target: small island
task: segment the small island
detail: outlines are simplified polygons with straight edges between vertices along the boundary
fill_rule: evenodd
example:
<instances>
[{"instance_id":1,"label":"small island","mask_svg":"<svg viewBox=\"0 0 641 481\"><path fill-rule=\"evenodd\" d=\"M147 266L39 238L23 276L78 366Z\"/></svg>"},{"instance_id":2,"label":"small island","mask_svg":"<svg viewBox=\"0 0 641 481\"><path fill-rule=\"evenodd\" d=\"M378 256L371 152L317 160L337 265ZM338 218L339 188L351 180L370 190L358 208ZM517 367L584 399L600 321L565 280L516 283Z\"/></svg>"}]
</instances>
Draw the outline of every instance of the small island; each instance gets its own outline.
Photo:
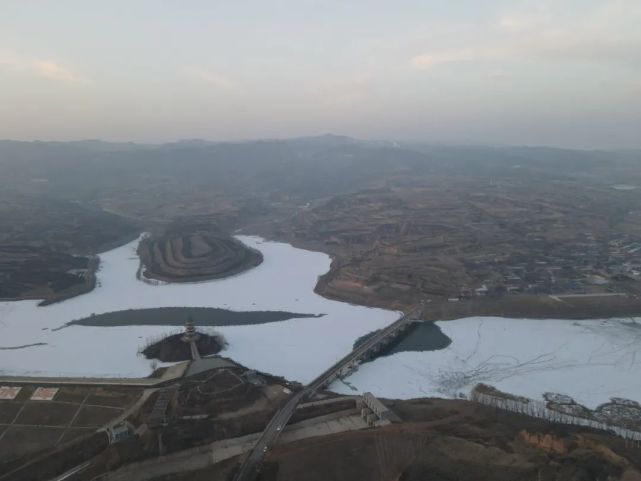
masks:
<instances>
[{"instance_id":1,"label":"small island","mask_svg":"<svg viewBox=\"0 0 641 481\"><path fill-rule=\"evenodd\" d=\"M217 354L225 347L226 343L222 335L215 333L207 333L197 331L192 320L190 318L185 324L185 331L164 337L162 339L152 341L140 351L147 359L154 359L163 362L176 362L194 360L203 356L207 356Z\"/></svg>"},{"instance_id":2,"label":"small island","mask_svg":"<svg viewBox=\"0 0 641 481\"><path fill-rule=\"evenodd\" d=\"M197 282L225 278L243 272L259 265L263 260L262 254L258 251L248 247L233 237L203 232L187 234L169 234L161 236L153 236L143 239L137 249L141 260L141 269L139 273L139 279L154 279L166 282Z\"/></svg>"}]
</instances>

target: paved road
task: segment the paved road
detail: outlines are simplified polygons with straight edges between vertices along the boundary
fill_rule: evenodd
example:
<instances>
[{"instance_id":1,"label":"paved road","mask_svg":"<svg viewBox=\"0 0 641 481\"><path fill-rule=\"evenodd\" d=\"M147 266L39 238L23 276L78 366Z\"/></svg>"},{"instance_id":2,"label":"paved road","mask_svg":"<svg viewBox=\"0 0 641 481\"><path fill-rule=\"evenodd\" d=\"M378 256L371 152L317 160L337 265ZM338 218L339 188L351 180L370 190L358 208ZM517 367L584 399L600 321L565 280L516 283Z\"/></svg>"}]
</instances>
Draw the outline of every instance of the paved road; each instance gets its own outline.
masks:
<instances>
[{"instance_id":1,"label":"paved road","mask_svg":"<svg viewBox=\"0 0 641 481\"><path fill-rule=\"evenodd\" d=\"M358 347L319 376L309 384L301 391L292 395L285 405L274 415L251 451L245 459L234 477L232 481L254 481L260 470L264 458L271 446L275 443L283 429L290 419L300 402L313 396L315 392L326 386L339 376L343 370L362 358L368 353L373 350L389 337L395 334L413 321L416 310L407 314L369 338Z\"/></svg>"},{"instance_id":2,"label":"paved road","mask_svg":"<svg viewBox=\"0 0 641 481\"><path fill-rule=\"evenodd\" d=\"M249 452L255 444L261 433L255 433L249 435L217 441L152 459L127 464L116 470L94 477L91 481L149 481L159 478L170 479L170 475L201 470L226 460ZM341 432L364 429L369 426L361 419L359 410L352 409L305 420L293 425L288 425L278 440L287 443L294 442L299 440Z\"/></svg>"},{"instance_id":3,"label":"paved road","mask_svg":"<svg viewBox=\"0 0 641 481\"><path fill-rule=\"evenodd\" d=\"M91 464L91 463L92 462L88 461L71 469L59 476L51 480L52 481L62 481L66 480L70 478L76 474L87 469Z\"/></svg>"},{"instance_id":4,"label":"paved road","mask_svg":"<svg viewBox=\"0 0 641 481\"><path fill-rule=\"evenodd\" d=\"M189 361L176 364L168 367L166 371L159 378L100 378L78 377L40 377L18 376L0 376L0 383L9 385L16 384L57 385L88 386L122 386L145 387L152 387L171 382L183 377L190 365Z\"/></svg>"},{"instance_id":5,"label":"paved road","mask_svg":"<svg viewBox=\"0 0 641 481\"><path fill-rule=\"evenodd\" d=\"M269 449L275 442L283 429L288 422L295 411L297 406L306 395L306 391L304 390L293 395L283 407L273 416L260 437L250 452L234 478L234 481L247 480L254 480L260 469L264 456Z\"/></svg>"},{"instance_id":6,"label":"paved road","mask_svg":"<svg viewBox=\"0 0 641 481\"><path fill-rule=\"evenodd\" d=\"M201 358L196 342L197 341L192 340L190 343L190 347L192 359L192 361L199 361Z\"/></svg>"}]
</instances>

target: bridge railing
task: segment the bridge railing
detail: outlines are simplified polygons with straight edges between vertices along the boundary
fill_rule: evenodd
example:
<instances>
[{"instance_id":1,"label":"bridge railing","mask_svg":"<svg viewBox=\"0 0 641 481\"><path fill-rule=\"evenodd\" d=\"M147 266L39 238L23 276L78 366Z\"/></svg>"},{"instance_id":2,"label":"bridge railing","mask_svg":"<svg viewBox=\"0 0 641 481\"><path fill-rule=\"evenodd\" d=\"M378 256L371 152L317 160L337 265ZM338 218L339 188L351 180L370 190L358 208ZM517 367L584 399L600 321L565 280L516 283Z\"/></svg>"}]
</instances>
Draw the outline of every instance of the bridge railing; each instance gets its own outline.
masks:
<instances>
[{"instance_id":1,"label":"bridge railing","mask_svg":"<svg viewBox=\"0 0 641 481\"><path fill-rule=\"evenodd\" d=\"M401 328L419 312L419 309L415 309L404 315L393 323L387 326L373 336L333 365L308 384L309 398L319 389L327 385L338 377L341 368L348 364L363 359L361 358L384 340L392 333Z\"/></svg>"}]
</instances>

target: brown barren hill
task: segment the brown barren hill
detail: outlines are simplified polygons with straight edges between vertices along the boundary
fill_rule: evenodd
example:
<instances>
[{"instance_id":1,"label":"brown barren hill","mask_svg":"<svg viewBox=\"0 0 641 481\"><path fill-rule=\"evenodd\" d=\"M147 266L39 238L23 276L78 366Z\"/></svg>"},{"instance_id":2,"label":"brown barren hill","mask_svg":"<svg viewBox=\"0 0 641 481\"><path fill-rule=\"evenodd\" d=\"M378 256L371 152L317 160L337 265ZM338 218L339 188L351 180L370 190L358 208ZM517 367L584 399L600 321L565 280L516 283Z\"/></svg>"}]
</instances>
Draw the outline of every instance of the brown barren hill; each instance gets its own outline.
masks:
<instances>
[{"instance_id":1,"label":"brown barren hill","mask_svg":"<svg viewBox=\"0 0 641 481\"><path fill-rule=\"evenodd\" d=\"M236 239L227 236L204 233L194 233L182 235L168 235L144 239L140 244L138 250L143 266L142 276L168 282L195 282L222 278L234 275L259 265L263 259L262 255L259 251L249 248Z\"/></svg>"}]
</instances>

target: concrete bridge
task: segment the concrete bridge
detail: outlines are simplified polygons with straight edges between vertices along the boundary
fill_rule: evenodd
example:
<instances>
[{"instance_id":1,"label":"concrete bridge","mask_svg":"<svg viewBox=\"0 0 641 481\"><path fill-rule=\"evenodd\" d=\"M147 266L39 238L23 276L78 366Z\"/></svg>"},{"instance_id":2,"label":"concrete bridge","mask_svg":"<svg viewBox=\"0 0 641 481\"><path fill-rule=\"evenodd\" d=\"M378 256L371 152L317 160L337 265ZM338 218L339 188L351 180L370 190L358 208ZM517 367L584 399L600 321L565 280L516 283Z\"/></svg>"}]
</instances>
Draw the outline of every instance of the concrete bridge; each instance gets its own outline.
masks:
<instances>
[{"instance_id":1,"label":"concrete bridge","mask_svg":"<svg viewBox=\"0 0 641 481\"><path fill-rule=\"evenodd\" d=\"M400 336L415 322L418 308L403 316L388 326L376 332L359 346L320 375L299 392L292 395L288 401L272 418L241 465L232 481L254 481L258 474L264 458L269 449L274 445L283 429L295 411L299 403L309 399L318 391L330 385L333 381L354 371L362 361L373 357ZM367 400L373 403L371 407L364 401L370 409L382 410L379 405L374 406L372 399Z\"/></svg>"},{"instance_id":2,"label":"concrete bridge","mask_svg":"<svg viewBox=\"0 0 641 481\"><path fill-rule=\"evenodd\" d=\"M401 422L400 418L395 413L379 400L371 393L367 392L357 401L357 406L360 410L361 416L367 423L370 426L382 426L396 422Z\"/></svg>"}]
</instances>

